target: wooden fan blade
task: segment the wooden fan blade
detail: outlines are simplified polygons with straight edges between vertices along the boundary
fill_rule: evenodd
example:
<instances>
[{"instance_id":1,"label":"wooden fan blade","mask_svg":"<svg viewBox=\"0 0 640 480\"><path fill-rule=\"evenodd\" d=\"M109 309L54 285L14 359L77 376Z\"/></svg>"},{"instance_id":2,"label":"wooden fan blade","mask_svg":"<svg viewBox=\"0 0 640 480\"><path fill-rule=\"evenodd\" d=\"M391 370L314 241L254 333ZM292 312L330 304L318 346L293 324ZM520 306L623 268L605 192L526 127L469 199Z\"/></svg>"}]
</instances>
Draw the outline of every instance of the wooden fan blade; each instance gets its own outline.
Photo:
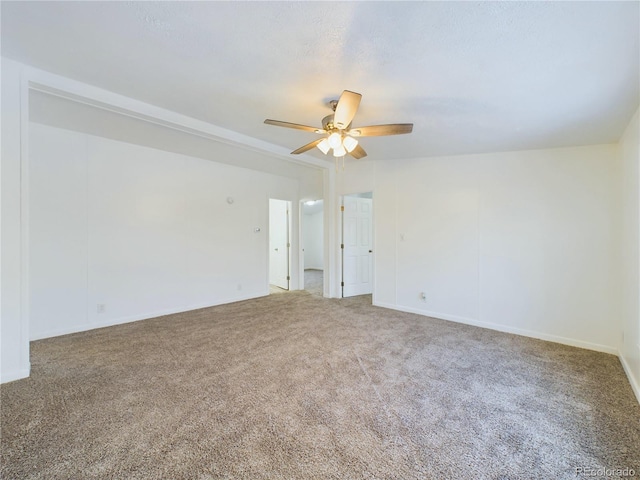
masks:
<instances>
[{"instance_id":1,"label":"wooden fan blade","mask_svg":"<svg viewBox=\"0 0 640 480\"><path fill-rule=\"evenodd\" d=\"M324 138L320 138L320 139L315 140L291 152L291 154L300 154L310 150L317 146Z\"/></svg>"},{"instance_id":2,"label":"wooden fan blade","mask_svg":"<svg viewBox=\"0 0 640 480\"><path fill-rule=\"evenodd\" d=\"M317 133L326 133L326 131L321 128L292 123L269 119L267 119L263 122L266 124L283 127L303 130L312 132Z\"/></svg>"},{"instance_id":3,"label":"wooden fan blade","mask_svg":"<svg viewBox=\"0 0 640 480\"><path fill-rule=\"evenodd\" d=\"M365 150L358 144L350 153L354 158L359 159L363 158L363 157L367 156L367 154Z\"/></svg>"},{"instance_id":4,"label":"wooden fan blade","mask_svg":"<svg viewBox=\"0 0 640 480\"><path fill-rule=\"evenodd\" d=\"M409 123L407 124L393 124L359 127L351 129L347 134L355 137L374 136L382 136L404 134L412 133L413 125Z\"/></svg>"},{"instance_id":5,"label":"wooden fan blade","mask_svg":"<svg viewBox=\"0 0 640 480\"><path fill-rule=\"evenodd\" d=\"M340 129L346 129L352 121L356 113L363 95L346 90L342 94L335 109L334 120L334 125Z\"/></svg>"}]
</instances>

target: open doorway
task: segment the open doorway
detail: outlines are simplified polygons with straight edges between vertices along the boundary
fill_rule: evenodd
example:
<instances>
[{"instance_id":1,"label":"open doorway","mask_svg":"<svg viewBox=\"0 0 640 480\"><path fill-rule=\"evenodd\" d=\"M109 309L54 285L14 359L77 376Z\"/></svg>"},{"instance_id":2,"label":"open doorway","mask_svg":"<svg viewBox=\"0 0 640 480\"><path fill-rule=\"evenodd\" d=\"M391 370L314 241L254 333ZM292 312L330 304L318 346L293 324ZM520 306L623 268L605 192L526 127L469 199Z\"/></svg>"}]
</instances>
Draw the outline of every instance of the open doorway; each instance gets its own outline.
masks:
<instances>
[{"instance_id":1,"label":"open doorway","mask_svg":"<svg viewBox=\"0 0 640 480\"><path fill-rule=\"evenodd\" d=\"M301 224L303 255L303 276L301 280L304 290L314 295L323 296L324 262L324 211L323 200L312 200L303 202L302 207Z\"/></svg>"},{"instance_id":2,"label":"open doorway","mask_svg":"<svg viewBox=\"0 0 640 480\"><path fill-rule=\"evenodd\" d=\"M291 203L290 201L275 199L269 199L269 275L270 293L281 293L290 290L290 254L291 224L290 219Z\"/></svg>"},{"instance_id":3,"label":"open doorway","mask_svg":"<svg viewBox=\"0 0 640 480\"><path fill-rule=\"evenodd\" d=\"M341 244L342 258L342 297L372 294L373 290L373 196L372 192L355 194L343 196L342 213L342 240Z\"/></svg>"}]
</instances>

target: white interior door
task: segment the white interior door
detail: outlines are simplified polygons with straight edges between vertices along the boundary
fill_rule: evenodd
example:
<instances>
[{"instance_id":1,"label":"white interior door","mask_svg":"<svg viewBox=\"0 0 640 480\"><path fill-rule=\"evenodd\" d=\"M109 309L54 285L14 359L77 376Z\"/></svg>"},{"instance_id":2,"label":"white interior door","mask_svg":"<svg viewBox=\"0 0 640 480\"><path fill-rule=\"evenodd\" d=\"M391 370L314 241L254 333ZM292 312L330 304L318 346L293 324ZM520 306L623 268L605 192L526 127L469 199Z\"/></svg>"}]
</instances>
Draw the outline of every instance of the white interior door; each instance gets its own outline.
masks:
<instances>
[{"instance_id":1,"label":"white interior door","mask_svg":"<svg viewBox=\"0 0 640 480\"><path fill-rule=\"evenodd\" d=\"M269 284L288 290L289 288L289 202L284 200L270 199L269 202Z\"/></svg>"},{"instance_id":2,"label":"white interior door","mask_svg":"<svg viewBox=\"0 0 640 480\"><path fill-rule=\"evenodd\" d=\"M348 196L344 196L343 225L343 297L371 294L373 289L372 284L373 277L372 260L372 236L373 231L372 224L372 199Z\"/></svg>"}]
</instances>

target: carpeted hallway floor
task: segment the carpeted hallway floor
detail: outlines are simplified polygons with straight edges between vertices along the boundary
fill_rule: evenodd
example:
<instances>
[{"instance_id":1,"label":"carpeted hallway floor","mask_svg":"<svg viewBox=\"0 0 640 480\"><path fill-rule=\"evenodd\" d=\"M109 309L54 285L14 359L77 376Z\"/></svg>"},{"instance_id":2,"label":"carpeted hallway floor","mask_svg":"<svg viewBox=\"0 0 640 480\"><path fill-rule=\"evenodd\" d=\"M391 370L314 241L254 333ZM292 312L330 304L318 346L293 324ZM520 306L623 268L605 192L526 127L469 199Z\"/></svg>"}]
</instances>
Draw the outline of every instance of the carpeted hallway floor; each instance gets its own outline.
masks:
<instances>
[{"instance_id":1,"label":"carpeted hallway floor","mask_svg":"<svg viewBox=\"0 0 640 480\"><path fill-rule=\"evenodd\" d=\"M313 295L323 296L323 271L315 269L305 269L304 274L304 278L305 290Z\"/></svg>"},{"instance_id":2,"label":"carpeted hallway floor","mask_svg":"<svg viewBox=\"0 0 640 480\"><path fill-rule=\"evenodd\" d=\"M304 269L304 290L312 294L312 295L323 296L323 271L316 269ZM288 293L290 291L270 284L270 294Z\"/></svg>"},{"instance_id":3,"label":"carpeted hallway floor","mask_svg":"<svg viewBox=\"0 0 640 480\"><path fill-rule=\"evenodd\" d=\"M32 377L1 386L1 477L6 479L163 478L288 478L509 479L576 478L576 467L632 468L640 473L640 409L616 356L373 307L369 296L332 301L304 292L294 292L39 341L32 343Z\"/></svg>"}]
</instances>

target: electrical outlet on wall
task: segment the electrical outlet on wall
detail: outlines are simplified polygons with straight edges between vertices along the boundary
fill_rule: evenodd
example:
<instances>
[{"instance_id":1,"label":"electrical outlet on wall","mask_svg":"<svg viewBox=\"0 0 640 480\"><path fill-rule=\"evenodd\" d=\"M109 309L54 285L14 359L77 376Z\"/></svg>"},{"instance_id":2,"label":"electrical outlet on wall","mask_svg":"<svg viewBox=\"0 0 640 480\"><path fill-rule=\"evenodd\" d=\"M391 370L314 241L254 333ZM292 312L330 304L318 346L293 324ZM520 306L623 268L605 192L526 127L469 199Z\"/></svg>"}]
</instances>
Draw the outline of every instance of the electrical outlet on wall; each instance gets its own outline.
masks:
<instances>
[{"instance_id":1,"label":"electrical outlet on wall","mask_svg":"<svg viewBox=\"0 0 640 480\"><path fill-rule=\"evenodd\" d=\"M97 312L98 314L103 313L105 313L106 309L106 305L104 304L97 304Z\"/></svg>"}]
</instances>

